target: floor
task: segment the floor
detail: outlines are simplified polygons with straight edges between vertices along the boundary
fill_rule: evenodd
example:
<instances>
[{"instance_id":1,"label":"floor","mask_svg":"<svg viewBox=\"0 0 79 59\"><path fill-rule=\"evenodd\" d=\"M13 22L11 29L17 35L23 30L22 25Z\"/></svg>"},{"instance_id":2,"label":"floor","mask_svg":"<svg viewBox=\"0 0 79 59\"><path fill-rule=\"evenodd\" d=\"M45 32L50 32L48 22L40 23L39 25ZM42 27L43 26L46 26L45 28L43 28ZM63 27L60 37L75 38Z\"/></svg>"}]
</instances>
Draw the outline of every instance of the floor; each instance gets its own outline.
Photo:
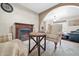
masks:
<instances>
[{"instance_id":1,"label":"floor","mask_svg":"<svg viewBox=\"0 0 79 59\"><path fill-rule=\"evenodd\" d=\"M41 48L41 56L79 56L79 43L69 41L65 40L62 40L61 43L61 47L58 43L58 46L56 50L54 50L54 43L50 41L47 40L46 43L46 51L43 51ZM33 50L29 55L30 56L37 56L38 54L37 49ZM28 41L25 41L24 43L27 48L28 46ZM31 47L35 44L33 43L35 42L31 41ZM43 46L43 41L41 43Z\"/></svg>"}]
</instances>

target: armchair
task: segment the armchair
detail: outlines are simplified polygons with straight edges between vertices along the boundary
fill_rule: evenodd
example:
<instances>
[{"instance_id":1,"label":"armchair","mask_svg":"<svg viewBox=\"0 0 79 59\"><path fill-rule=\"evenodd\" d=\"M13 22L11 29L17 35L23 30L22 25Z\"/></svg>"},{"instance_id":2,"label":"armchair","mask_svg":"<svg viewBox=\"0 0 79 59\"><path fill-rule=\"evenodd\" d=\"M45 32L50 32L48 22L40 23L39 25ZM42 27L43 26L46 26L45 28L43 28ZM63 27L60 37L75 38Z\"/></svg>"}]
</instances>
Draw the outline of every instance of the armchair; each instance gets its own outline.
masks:
<instances>
[{"instance_id":1,"label":"armchair","mask_svg":"<svg viewBox=\"0 0 79 59\"><path fill-rule=\"evenodd\" d=\"M55 46L55 50L57 47L57 43L58 45L59 41L61 46L61 38L62 34L61 36L62 30L62 24L54 24L52 25L48 24L48 27L46 33L48 40L52 41L53 43L54 41Z\"/></svg>"}]
</instances>

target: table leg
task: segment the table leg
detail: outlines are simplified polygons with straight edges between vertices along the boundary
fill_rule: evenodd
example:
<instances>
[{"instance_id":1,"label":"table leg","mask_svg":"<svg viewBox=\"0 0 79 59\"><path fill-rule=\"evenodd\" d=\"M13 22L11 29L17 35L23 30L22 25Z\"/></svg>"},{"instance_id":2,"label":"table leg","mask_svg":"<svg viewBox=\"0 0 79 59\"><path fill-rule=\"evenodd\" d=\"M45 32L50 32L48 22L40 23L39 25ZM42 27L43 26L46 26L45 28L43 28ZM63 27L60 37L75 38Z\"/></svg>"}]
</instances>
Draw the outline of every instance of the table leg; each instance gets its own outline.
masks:
<instances>
[{"instance_id":1,"label":"table leg","mask_svg":"<svg viewBox=\"0 0 79 59\"><path fill-rule=\"evenodd\" d=\"M37 37L38 47L38 56L40 56L40 37Z\"/></svg>"},{"instance_id":2,"label":"table leg","mask_svg":"<svg viewBox=\"0 0 79 59\"><path fill-rule=\"evenodd\" d=\"M29 37L29 54L30 52L30 35Z\"/></svg>"},{"instance_id":3,"label":"table leg","mask_svg":"<svg viewBox=\"0 0 79 59\"><path fill-rule=\"evenodd\" d=\"M44 52L46 49L46 37L45 35L44 42Z\"/></svg>"}]
</instances>

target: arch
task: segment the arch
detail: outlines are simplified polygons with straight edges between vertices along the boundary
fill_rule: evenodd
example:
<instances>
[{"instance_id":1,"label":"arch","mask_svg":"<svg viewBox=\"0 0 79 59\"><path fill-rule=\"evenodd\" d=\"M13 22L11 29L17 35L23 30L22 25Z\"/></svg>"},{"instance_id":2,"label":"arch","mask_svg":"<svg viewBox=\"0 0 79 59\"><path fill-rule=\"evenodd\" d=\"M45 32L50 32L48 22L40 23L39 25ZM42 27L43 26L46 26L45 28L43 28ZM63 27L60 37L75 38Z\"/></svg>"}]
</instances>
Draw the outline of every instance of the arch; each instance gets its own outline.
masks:
<instances>
[{"instance_id":1,"label":"arch","mask_svg":"<svg viewBox=\"0 0 79 59\"><path fill-rule=\"evenodd\" d=\"M44 17L42 18L42 20L40 24L48 17L50 17L51 18L50 16L52 12L54 14L57 12L57 10L63 10L64 7L66 9L66 8L70 8L76 10L76 11L70 11L70 15L72 15L72 16L70 16L68 15L67 17L64 16L62 15L61 16L63 16L63 18L62 18L63 19L63 18L67 18L69 16L69 17L76 17L76 16L78 17L79 16L79 11L78 11L79 10L79 6L78 5L72 5L72 4L70 4L69 5L67 4L67 5L63 5L59 7L56 7L56 8L52 9L44 15ZM75 14L72 15L72 13L75 13ZM66 12L64 13L66 15ZM52 16L55 17L54 15ZM67 12L69 12L68 10ZM76 12L77 10L78 12ZM47 22L49 22L49 20ZM75 12L76 12L76 13ZM60 14L59 14L60 15ZM57 17L57 16L56 16ZM61 19L61 18L60 18Z\"/></svg>"},{"instance_id":2,"label":"arch","mask_svg":"<svg viewBox=\"0 0 79 59\"><path fill-rule=\"evenodd\" d=\"M70 5L66 5L64 6L63 6L56 8L51 11L45 16L43 20L45 20L47 18L50 20L49 18L53 19L52 18L56 18L56 16L59 20L59 16L61 20L61 17L65 18L70 17L74 17L79 16L79 6ZM51 17L51 16L52 16L53 17Z\"/></svg>"},{"instance_id":3,"label":"arch","mask_svg":"<svg viewBox=\"0 0 79 59\"><path fill-rule=\"evenodd\" d=\"M79 6L79 3L59 3L59 4L53 7L52 7L49 9L39 14L40 22L40 24L43 19L43 17L44 19L46 15L51 11L56 8L63 6L71 5L74 6Z\"/></svg>"}]
</instances>

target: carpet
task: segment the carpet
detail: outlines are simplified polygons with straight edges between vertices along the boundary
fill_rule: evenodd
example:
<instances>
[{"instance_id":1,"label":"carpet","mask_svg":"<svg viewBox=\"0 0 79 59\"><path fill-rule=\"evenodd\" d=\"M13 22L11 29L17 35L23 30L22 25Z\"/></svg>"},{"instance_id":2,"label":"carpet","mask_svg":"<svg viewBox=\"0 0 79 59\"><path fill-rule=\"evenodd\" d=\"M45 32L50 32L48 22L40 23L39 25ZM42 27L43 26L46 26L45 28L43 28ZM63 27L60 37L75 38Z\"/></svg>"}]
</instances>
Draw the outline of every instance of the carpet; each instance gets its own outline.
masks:
<instances>
[{"instance_id":1,"label":"carpet","mask_svg":"<svg viewBox=\"0 0 79 59\"><path fill-rule=\"evenodd\" d=\"M78 52L79 48L79 43L72 42L70 41L62 40L61 43L61 47L59 43L57 46L57 49L55 51L54 47L54 43L52 41L46 40L46 51L43 51L41 48L41 56L79 56L79 50ZM33 50L29 55L30 56L38 56L38 53L37 48ZM28 40L23 42L26 47L28 48L29 47L29 43ZM34 44L35 44L31 39L31 46L32 48ZM43 45L43 41L42 40L41 45Z\"/></svg>"}]
</instances>

